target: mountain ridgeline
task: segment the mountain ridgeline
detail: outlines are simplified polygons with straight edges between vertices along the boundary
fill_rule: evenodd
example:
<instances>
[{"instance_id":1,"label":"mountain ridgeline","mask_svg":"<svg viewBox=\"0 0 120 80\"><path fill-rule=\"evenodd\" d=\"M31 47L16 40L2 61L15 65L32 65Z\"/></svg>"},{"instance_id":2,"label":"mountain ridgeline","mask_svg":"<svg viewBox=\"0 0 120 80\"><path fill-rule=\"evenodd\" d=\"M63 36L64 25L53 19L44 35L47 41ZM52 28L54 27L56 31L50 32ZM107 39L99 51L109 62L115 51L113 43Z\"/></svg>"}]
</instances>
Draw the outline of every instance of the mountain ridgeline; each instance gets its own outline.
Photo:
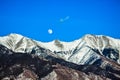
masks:
<instances>
[{"instance_id":1,"label":"mountain ridgeline","mask_svg":"<svg viewBox=\"0 0 120 80\"><path fill-rule=\"evenodd\" d=\"M57 40L56 40L49 42L42 42L34 40L31 39L18 34L10 34L10 35L2 37L0 37L0 79L3 80L7 79L20 80L28 80L26 79L35 80L87 80L120 80L120 41L119 39L115 39L111 37L100 35L92 35L88 34L77 40L70 42L65 42Z\"/></svg>"}]
</instances>

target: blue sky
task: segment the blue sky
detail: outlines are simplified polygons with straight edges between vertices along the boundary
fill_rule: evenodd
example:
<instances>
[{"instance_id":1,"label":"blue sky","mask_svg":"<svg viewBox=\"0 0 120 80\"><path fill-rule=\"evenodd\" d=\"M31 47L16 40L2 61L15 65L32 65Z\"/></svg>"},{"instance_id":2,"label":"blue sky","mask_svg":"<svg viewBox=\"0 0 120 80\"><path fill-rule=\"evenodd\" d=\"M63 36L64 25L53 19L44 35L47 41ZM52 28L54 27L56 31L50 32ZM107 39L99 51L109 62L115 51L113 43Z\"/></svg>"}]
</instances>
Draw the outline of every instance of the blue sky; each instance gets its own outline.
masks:
<instances>
[{"instance_id":1,"label":"blue sky","mask_svg":"<svg viewBox=\"0 0 120 80\"><path fill-rule=\"evenodd\" d=\"M38 40L43 41L51 41L55 39L58 39L64 41L71 41L80 38L86 34L87 34L107 35L116 38L120 38L120 0L0 0L0 36L4 36L9 34L12 33L16 33L21 34L28 37ZM50 34L48 33L48 29L52 29L54 33Z\"/></svg>"}]
</instances>

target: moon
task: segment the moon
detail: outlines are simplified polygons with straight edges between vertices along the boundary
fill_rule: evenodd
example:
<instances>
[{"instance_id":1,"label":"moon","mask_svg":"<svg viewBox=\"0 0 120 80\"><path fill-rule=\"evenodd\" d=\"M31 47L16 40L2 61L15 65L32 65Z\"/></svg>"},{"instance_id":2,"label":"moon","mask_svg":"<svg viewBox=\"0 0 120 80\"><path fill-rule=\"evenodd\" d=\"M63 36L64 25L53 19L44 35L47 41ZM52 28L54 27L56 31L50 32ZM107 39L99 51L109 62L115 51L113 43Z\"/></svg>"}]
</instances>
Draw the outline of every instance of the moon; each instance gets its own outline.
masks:
<instances>
[{"instance_id":1,"label":"moon","mask_svg":"<svg viewBox=\"0 0 120 80\"><path fill-rule=\"evenodd\" d=\"M53 33L53 30L52 29L48 29L48 33L51 34Z\"/></svg>"}]
</instances>

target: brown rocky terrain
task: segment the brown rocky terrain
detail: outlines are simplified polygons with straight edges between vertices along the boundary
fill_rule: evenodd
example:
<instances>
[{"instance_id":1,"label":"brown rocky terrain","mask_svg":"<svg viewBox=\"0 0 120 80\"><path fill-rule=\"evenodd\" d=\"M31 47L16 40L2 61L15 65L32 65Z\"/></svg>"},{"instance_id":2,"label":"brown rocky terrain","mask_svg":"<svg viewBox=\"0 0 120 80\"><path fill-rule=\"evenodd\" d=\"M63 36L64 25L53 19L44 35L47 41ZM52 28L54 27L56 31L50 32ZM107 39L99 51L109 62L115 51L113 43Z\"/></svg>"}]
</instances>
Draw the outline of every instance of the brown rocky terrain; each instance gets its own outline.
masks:
<instances>
[{"instance_id":1,"label":"brown rocky terrain","mask_svg":"<svg viewBox=\"0 0 120 80\"><path fill-rule=\"evenodd\" d=\"M25 53L16 53L1 45L0 46L0 80L120 80L120 67L117 63L117 65L108 60L106 60L106 62L111 64L111 66L106 66L106 68L103 68L98 65L97 62L91 65L77 65L63 60L54 58L55 59L51 60L44 59L40 57L33 54Z\"/></svg>"}]
</instances>

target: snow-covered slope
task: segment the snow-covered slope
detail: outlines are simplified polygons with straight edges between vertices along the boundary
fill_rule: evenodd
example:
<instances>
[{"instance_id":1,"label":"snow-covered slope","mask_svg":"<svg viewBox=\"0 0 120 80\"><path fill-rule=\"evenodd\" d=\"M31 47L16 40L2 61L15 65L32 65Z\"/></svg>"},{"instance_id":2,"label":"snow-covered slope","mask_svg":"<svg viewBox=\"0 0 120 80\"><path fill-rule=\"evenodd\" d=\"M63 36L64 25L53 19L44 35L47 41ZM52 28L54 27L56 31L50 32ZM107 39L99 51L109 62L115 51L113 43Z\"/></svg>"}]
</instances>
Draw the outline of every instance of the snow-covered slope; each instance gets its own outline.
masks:
<instances>
[{"instance_id":1,"label":"snow-covered slope","mask_svg":"<svg viewBox=\"0 0 120 80\"><path fill-rule=\"evenodd\" d=\"M107 36L99 35L92 35L88 34L84 36L80 39L70 42L65 42L57 40L56 40L49 42L44 42L36 41L31 39L18 34L10 34L10 35L2 37L0 37L0 44L1 44L14 51L15 52L21 52L26 53L24 52L30 53L34 51L36 52L33 52L38 54L36 55L40 55L40 56L44 54L45 55L50 55L57 58L61 58L67 61L72 62L78 64L92 64L97 60L101 59L101 56L103 56L108 59L109 59L118 63L120 63L120 41L119 39L115 39Z\"/></svg>"}]
</instances>

